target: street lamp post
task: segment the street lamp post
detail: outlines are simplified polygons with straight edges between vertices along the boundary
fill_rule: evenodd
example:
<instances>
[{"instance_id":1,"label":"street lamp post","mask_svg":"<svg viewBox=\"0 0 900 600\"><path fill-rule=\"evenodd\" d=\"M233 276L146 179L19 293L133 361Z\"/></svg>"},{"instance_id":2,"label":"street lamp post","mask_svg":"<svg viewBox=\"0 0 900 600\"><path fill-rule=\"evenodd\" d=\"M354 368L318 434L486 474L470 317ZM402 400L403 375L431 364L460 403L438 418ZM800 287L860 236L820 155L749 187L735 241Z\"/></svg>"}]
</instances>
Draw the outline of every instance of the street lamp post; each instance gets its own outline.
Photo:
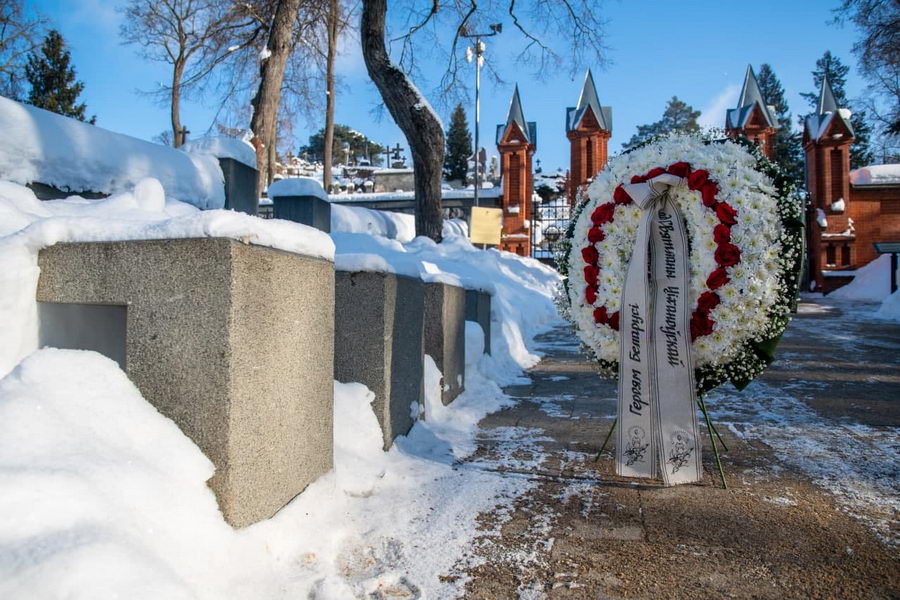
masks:
<instances>
[{"instance_id":1,"label":"street lamp post","mask_svg":"<svg viewBox=\"0 0 900 600\"><path fill-rule=\"evenodd\" d=\"M475 130L474 153L475 171L474 194L474 205L479 207L480 173L479 154L480 150L479 143L480 121L480 69L483 64L485 45L480 38L493 36L502 32L502 24L493 24L489 26L491 33L469 33L464 27L461 36L475 39L475 43L466 49L466 58L468 62L475 62L476 69L475 90Z\"/></svg>"}]
</instances>

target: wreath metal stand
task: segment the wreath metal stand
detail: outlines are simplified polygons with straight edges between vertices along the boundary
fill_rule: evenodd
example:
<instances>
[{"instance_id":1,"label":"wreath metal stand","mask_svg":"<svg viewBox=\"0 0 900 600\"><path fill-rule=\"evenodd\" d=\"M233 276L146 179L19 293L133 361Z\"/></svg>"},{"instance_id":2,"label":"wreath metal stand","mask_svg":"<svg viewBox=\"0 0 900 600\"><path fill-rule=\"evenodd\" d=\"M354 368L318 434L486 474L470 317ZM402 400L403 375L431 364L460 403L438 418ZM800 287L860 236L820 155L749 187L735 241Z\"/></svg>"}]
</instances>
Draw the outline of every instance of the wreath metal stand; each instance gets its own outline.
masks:
<instances>
[{"instance_id":1,"label":"wreath metal stand","mask_svg":"<svg viewBox=\"0 0 900 600\"><path fill-rule=\"evenodd\" d=\"M716 442L717 437L725 453L729 451L721 436L711 421L705 403L704 399L701 395L698 401L698 406L704 416L712 446L713 452L723 489L728 489L727 483ZM618 419L616 418L613 422L611 427L600 449L594 460L599 460L607 445L615 429Z\"/></svg>"}]
</instances>

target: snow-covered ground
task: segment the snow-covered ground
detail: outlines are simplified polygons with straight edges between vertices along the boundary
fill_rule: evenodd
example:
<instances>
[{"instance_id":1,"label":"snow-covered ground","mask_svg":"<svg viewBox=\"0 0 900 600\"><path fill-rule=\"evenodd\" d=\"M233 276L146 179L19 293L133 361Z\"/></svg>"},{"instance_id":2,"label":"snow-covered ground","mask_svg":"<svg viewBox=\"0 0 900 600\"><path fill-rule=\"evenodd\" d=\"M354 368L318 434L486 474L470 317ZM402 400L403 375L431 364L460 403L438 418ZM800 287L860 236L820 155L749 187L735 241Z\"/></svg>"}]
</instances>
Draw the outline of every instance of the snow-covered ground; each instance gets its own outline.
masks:
<instances>
[{"instance_id":1,"label":"snow-covered ground","mask_svg":"<svg viewBox=\"0 0 900 600\"><path fill-rule=\"evenodd\" d=\"M540 358L533 345L533 335L558 322L552 299L559 275L539 263L504 253L476 250L463 238L451 235L442 245L418 238L407 242L364 234L335 234L336 241L303 226L220 211L201 211L166 197L158 181L144 180L131 190L104 200L37 201L26 187L0 183L0 348L0 513L0 598L255 598L453 597L461 592L466 577L440 578L457 565L476 560L470 546L479 533L476 518L481 511L503 511L532 485L526 478L506 478L488 469L458 469L454 465L475 450L477 425L482 416L512 402L498 385L522 380L522 371ZM370 406L373 395L359 383L335 384L335 467L270 520L236 532L224 522L206 482L214 467L178 428L149 405L114 362L93 352L36 348L35 293L38 249L58 242L195 236L224 236L330 258L337 245L339 262L344 252L412 269L423 276L488 289L494 294L492 356L482 355L483 333L475 323L467 323L466 391L447 408L440 401L440 373L428 358L424 418L386 454L381 449L381 434Z\"/></svg>"}]
</instances>

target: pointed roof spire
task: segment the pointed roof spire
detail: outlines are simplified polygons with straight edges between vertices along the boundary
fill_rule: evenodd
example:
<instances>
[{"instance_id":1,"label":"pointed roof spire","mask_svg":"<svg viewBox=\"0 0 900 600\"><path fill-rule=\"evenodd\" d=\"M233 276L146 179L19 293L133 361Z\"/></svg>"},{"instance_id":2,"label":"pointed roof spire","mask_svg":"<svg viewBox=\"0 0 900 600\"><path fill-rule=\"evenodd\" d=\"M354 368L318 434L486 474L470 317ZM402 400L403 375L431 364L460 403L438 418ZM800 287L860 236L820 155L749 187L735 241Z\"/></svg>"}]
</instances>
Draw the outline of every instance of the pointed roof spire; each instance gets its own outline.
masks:
<instances>
[{"instance_id":1,"label":"pointed roof spire","mask_svg":"<svg viewBox=\"0 0 900 600\"><path fill-rule=\"evenodd\" d=\"M837 113L839 108L837 105L831 85L826 74L823 79L817 111L820 116L828 112Z\"/></svg>"},{"instance_id":2,"label":"pointed roof spire","mask_svg":"<svg viewBox=\"0 0 900 600\"><path fill-rule=\"evenodd\" d=\"M841 120L852 138L854 134L849 110L838 107L830 82L825 74L823 80L816 112L808 116L805 122L807 135L812 139L819 140L829 131L831 123L836 119Z\"/></svg>"},{"instance_id":3,"label":"pointed roof spire","mask_svg":"<svg viewBox=\"0 0 900 600\"><path fill-rule=\"evenodd\" d=\"M513 123L517 124L529 143L536 144L536 122L525 122L524 112L522 108L518 86L516 83L507 118L505 125L498 125L497 132L497 143L499 144L505 133Z\"/></svg>"},{"instance_id":4,"label":"pointed roof spire","mask_svg":"<svg viewBox=\"0 0 900 600\"><path fill-rule=\"evenodd\" d=\"M506 125L508 126L515 121L518 124L522 130L527 135L524 115L521 103L518 86L516 83L508 114Z\"/></svg>"},{"instance_id":5,"label":"pointed roof spire","mask_svg":"<svg viewBox=\"0 0 900 600\"><path fill-rule=\"evenodd\" d=\"M611 132L612 128L612 111L610 107L601 107L598 97L591 70L588 68L578 102L577 107L567 109L567 131L576 128L585 114L587 108L590 107L601 128L606 131Z\"/></svg>"},{"instance_id":6,"label":"pointed roof spire","mask_svg":"<svg viewBox=\"0 0 900 600\"><path fill-rule=\"evenodd\" d=\"M736 109L728 109L726 117L727 123L730 128L741 129L745 127L749 121L755 107L759 107L769 127L778 127L777 118L773 111L766 103L751 65L748 64L742 89Z\"/></svg>"}]
</instances>

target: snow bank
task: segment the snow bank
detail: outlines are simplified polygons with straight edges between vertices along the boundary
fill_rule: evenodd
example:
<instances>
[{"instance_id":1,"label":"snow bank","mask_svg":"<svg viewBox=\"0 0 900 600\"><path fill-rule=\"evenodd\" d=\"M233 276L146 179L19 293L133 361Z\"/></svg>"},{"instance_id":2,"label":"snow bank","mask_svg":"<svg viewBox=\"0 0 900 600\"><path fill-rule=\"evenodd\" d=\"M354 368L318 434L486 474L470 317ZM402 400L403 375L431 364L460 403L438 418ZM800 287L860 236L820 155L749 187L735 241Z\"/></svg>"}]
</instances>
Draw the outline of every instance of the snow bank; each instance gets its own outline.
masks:
<instances>
[{"instance_id":1,"label":"snow bank","mask_svg":"<svg viewBox=\"0 0 900 600\"><path fill-rule=\"evenodd\" d=\"M206 155L211 155L217 158L230 158L238 161L252 168L256 169L256 156L254 147L248 141L221 136L211 136L188 141L179 149L191 154Z\"/></svg>"},{"instance_id":2,"label":"snow bank","mask_svg":"<svg viewBox=\"0 0 900 600\"><path fill-rule=\"evenodd\" d=\"M449 598L461 596L466 577L441 578L470 553L474 538L485 533L475 518L482 512L507 508L536 483L525 478L505 477L487 470L453 468L474 449L477 424L483 416L513 402L486 375L491 367L476 355L467 357L467 390L452 404L418 422L387 454L381 451L381 435L370 405L374 395L361 384L335 384L335 472L321 478L272 519L236 532L226 525L205 482L213 474L212 465L178 428L146 402L114 362L92 352L46 349L34 353L0 382L0 548L0 598L92 600L98 598L233 600L258 599L397 597Z\"/></svg>"},{"instance_id":3,"label":"snow bank","mask_svg":"<svg viewBox=\"0 0 900 600\"><path fill-rule=\"evenodd\" d=\"M853 280L848 284L832 292L829 297L849 300L882 301L890 295L890 255L882 255L863 267L855 271Z\"/></svg>"},{"instance_id":4,"label":"snow bank","mask_svg":"<svg viewBox=\"0 0 900 600\"><path fill-rule=\"evenodd\" d=\"M407 214L332 204L331 209L331 232L343 233L367 234L397 240L404 243L412 240L415 236L415 216Z\"/></svg>"},{"instance_id":5,"label":"snow bank","mask_svg":"<svg viewBox=\"0 0 900 600\"><path fill-rule=\"evenodd\" d=\"M39 202L30 189L14 183L0 182L0 281L0 375L7 373L23 357L37 347L37 321L35 295L38 278L37 256L40 249L64 242L112 241L150 239L223 237L325 259L333 259L335 246L327 234L303 225L281 220L266 220L233 211L217 210L202 211L191 205L166 198L163 188L158 180L146 179L138 182L131 191L99 200L88 200L76 196L63 200Z\"/></svg>"},{"instance_id":6,"label":"snow bank","mask_svg":"<svg viewBox=\"0 0 900 600\"><path fill-rule=\"evenodd\" d=\"M338 270L351 271L387 272L489 292L492 296L492 356L485 359L492 362L494 377L502 384L511 383L523 369L531 366L539 360L539 355L528 349L534 336L559 320L552 298L559 279L557 271L535 260L492 249L484 251L476 248L463 236L449 234L440 245L427 238L418 237L406 244L386 238L359 234L332 233L336 248L335 265Z\"/></svg>"},{"instance_id":7,"label":"snow bank","mask_svg":"<svg viewBox=\"0 0 900 600\"><path fill-rule=\"evenodd\" d=\"M213 473L213 465L177 427L148 404L114 362L93 352L47 349L30 356L0 383L0 512L0 598L85 598L184 599L197 597L210 582L216 584L215 565L221 565L223 545L233 535L219 514L214 496L204 483ZM211 552L208 564L191 557L197 546ZM222 598L228 596L228 589L215 584Z\"/></svg>"},{"instance_id":8,"label":"snow bank","mask_svg":"<svg viewBox=\"0 0 900 600\"><path fill-rule=\"evenodd\" d=\"M0 146L0 179L24 185L33 182L39 182L64 190L97 192L112 194L130 191L142 178L153 177L161 182L167 196L206 209L222 208L225 202L223 176L216 157L205 155L194 155L124 135L0 97L0 130L4 133L5 143Z\"/></svg>"},{"instance_id":9,"label":"snow bank","mask_svg":"<svg viewBox=\"0 0 900 600\"><path fill-rule=\"evenodd\" d=\"M900 321L900 290L898 290L885 299L875 314L880 317L896 321Z\"/></svg>"},{"instance_id":10,"label":"snow bank","mask_svg":"<svg viewBox=\"0 0 900 600\"><path fill-rule=\"evenodd\" d=\"M884 165L873 165L857 169L850 172L850 180L853 185L900 185L900 164L888 164Z\"/></svg>"},{"instance_id":11,"label":"snow bank","mask_svg":"<svg viewBox=\"0 0 900 600\"><path fill-rule=\"evenodd\" d=\"M267 189L267 197L272 198L290 196L311 196L319 198L327 202L328 198L321 183L317 179L309 177L293 177L278 180L273 182Z\"/></svg>"}]
</instances>

